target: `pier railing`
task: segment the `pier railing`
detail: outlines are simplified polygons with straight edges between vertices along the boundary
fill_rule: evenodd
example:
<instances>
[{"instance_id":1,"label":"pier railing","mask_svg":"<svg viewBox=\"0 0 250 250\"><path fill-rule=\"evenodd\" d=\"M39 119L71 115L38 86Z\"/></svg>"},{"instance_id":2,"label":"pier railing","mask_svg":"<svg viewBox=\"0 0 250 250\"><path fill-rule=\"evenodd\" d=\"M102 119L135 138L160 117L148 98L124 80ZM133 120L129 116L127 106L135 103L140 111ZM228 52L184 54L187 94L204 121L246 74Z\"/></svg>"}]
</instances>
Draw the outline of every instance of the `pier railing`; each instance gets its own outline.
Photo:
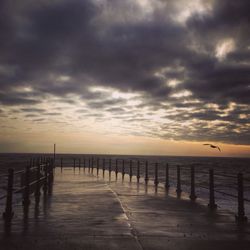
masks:
<instances>
[{"instance_id":1,"label":"pier railing","mask_svg":"<svg viewBox=\"0 0 250 250\"><path fill-rule=\"evenodd\" d=\"M250 179L244 176L242 172L231 174L224 173L219 171L215 168L204 169L195 165L187 166L171 166L167 163L161 164L163 163L126 159L102 158L93 157L83 158L61 158L57 162L56 166L60 167L62 172L64 167L72 167L74 171L83 169L89 173L94 173L94 168L98 176L102 170L103 177L107 171L110 177L113 171L117 180L119 172L123 180L125 175L128 175L131 182L134 178L139 183L143 179L146 185L151 181L156 187L163 184L165 189L176 188L177 197L180 197L181 193L184 191L189 194L190 201L193 202L199 197L199 193L204 192L206 193L200 196L203 200L205 195L208 200L208 208L212 211L216 210L218 206L216 200L217 196L227 197L237 204L237 211L235 217L237 222L241 223L247 221L247 218L245 214L245 202L250 207L249 191L247 199L244 195L246 187L250 192Z\"/></svg>"},{"instance_id":2,"label":"pier railing","mask_svg":"<svg viewBox=\"0 0 250 250\"><path fill-rule=\"evenodd\" d=\"M8 174L0 175L0 181L1 185L4 189L5 193L0 196L0 201L4 206L3 217L6 223L11 221L14 213L13 206L15 199L13 199L17 194L21 195L24 208L28 207L30 203L31 197L34 197L36 205L39 203L41 193L40 190L43 189L44 196L51 193L51 189L53 181L53 170L55 166L60 167L62 172L67 167L73 168L74 172L83 170L89 173L93 173L98 176L102 173L103 177L107 172L109 177L114 176L118 180L119 174L124 181L125 174L129 177L129 181L135 181L147 185L150 183L156 187L161 186L167 190L174 188L178 198L183 193L188 193L191 202L195 202L197 198L207 199L208 209L212 211L216 210L222 198L228 197L231 202L235 204L236 221L240 223L248 221L245 211L250 212L250 182L249 173L226 173L215 168L203 168L197 165L184 166L178 165L171 165L167 163L147 161L148 160L123 159L92 157L84 157L78 158L74 157L68 158L59 158L55 163L53 158L44 158L32 159L25 170L17 171L9 168Z\"/></svg>"},{"instance_id":3,"label":"pier railing","mask_svg":"<svg viewBox=\"0 0 250 250\"><path fill-rule=\"evenodd\" d=\"M29 207L32 196L32 193L35 200L35 204L38 205L40 200L40 196L41 194L40 190L43 189L43 194L45 195L50 194L52 189L53 175L53 170L54 164L53 159L40 158L38 159L32 159L28 165L25 169L20 171L16 171L12 168L8 168L8 174L4 174L0 175L1 187L5 187L6 194L0 195L0 201L5 201L5 208L3 214L2 213L5 223L9 224L13 218L14 212L13 207L15 203L15 195L21 195L22 203L25 210Z\"/></svg>"}]
</instances>

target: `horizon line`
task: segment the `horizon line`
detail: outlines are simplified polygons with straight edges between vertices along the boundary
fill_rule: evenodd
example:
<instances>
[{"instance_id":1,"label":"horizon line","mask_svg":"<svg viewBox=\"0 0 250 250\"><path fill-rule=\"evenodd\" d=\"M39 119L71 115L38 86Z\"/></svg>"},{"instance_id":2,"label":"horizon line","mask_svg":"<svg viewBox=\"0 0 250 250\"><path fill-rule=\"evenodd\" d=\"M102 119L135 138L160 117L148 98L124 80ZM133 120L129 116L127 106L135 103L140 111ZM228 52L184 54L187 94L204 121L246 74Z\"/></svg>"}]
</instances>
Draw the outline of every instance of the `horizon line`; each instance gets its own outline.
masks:
<instances>
[{"instance_id":1,"label":"horizon line","mask_svg":"<svg viewBox=\"0 0 250 250\"><path fill-rule=\"evenodd\" d=\"M161 157L199 157L216 158L250 158L250 156L220 156L202 155L176 155L158 154L129 154L105 153L56 153L56 155L65 155L63 154L70 155L102 155L123 156L136 156ZM49 154L53 155L55 153L51 152L0 152L0 154Z\"/></svg>"}]
</instances>

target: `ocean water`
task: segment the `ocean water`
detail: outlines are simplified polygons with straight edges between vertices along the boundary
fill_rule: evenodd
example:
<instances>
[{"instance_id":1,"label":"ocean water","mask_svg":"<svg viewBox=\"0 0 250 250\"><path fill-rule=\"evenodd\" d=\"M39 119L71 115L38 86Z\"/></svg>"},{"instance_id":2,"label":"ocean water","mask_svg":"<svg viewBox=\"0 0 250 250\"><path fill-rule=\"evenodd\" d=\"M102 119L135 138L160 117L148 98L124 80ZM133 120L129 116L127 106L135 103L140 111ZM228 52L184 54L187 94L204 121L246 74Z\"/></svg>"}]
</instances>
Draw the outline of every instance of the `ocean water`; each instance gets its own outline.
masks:
<instances>
[{"instance_id":1,"label":"ocean water","mask_svg":"<svg viewBox=\"0 0 250 250\"><path fill-rule=\"evenodd\" d=\"M116 155L97 155L63 154L56 154L56 166L60 167L62 158L64 167L73 167L75 158L75 165L78 169L80 160L80 166L83 167L84 161L85 158L85 166L89 168L89 160L94 159L94 167L97 167L97 158L99 158L99 166L101 170L103 167L103 161L105 164L105 168L108 169L110 158L112 171L115 169L117 159L119 173L121 172L123 159L125 162L125 173L128 174L130 161L132 161L133 176L137 176L138 161L140 168L140 175L143 180L145 173L145 162L148 161L149 179L153 181L155 177L155 165L158 164L158 176L160 185L164 185L165 180L166 164L169 166L169 180L171 188L176 188L177 171L177 167L179 164L181 171L181 189L188 194L190 193L190 167L193 166L195 170L196 195L206 203L208 203L209 192L208 187L209 174L208 176L209 169L214 168L215 196L217 206L218 204L218 209L226 209L236 213L237 211L237 175L239 172L243 173L244 179L245 214L250 218L250 158L230 158L206 157L152 156ZM15 170L19 170L23 169L29 164L31 158L40 157L53 157L53 155L25 154L0 154L0 175L7 173L7 168L12 168ZM3 176L4 177L0 177L0 197L6 193L6 186L7 178ZM15 185L19 185L18 182L20 181L17 177L16 180ZM0 206L3 205L3 201L0 201ZM132 178L136 181L136 177Z\"/></svg>"}]
</instances>

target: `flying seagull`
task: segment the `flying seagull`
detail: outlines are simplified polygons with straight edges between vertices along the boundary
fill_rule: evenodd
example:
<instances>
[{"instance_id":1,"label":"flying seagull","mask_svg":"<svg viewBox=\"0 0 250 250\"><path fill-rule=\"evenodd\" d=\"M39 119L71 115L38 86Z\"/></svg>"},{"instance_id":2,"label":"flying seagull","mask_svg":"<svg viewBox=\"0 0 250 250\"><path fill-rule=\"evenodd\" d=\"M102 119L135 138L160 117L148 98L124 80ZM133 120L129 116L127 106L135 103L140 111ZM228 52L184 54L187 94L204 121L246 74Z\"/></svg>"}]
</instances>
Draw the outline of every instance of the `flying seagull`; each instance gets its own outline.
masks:
<instances>
[{"instance_id":1,"label":"flying seagull","mask_svg":"<svg viewBox=\"0 0 250 250\"><path fill-rule=\"evenodd\" d=\"M221 153L221 150L218 146L211 144L204 144L202 145L210 146L212 148L217 148Z\"/></svg>"}]
</instances>

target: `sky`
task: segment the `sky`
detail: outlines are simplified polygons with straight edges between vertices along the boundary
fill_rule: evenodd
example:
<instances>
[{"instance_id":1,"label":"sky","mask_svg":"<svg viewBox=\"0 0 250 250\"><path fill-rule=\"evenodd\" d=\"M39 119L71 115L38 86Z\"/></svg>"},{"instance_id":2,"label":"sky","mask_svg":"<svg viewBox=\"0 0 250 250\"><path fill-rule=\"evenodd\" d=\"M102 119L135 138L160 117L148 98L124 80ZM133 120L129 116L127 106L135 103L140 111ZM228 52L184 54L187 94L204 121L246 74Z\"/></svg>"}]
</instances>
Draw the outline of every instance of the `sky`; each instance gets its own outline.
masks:
<instances>
[{"instance_id":1,"label":"sky","mask_svg":"<svg viewBox=\"0 0 250 250\"><path fill-rule=\"evenodd\" d=\"M124 154L222 156L233 156L250 157L250 0L244 0L114 0L0 0L0 152L52 152L56 142L58 152L69 153ZM202 144L212 143L221 147L222 152Z\"/></svg>"}]
</instances>

